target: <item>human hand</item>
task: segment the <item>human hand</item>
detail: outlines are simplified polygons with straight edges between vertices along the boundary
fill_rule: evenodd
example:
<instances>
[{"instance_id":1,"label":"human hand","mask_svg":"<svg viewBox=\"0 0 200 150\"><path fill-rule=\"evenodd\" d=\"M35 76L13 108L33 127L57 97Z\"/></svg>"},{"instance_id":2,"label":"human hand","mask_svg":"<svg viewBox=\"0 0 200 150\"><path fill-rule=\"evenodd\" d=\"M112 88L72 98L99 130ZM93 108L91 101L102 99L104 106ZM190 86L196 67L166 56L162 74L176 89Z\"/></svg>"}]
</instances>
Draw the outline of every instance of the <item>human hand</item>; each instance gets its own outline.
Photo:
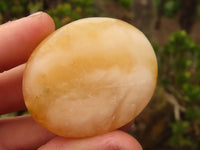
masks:
<instances>
[{"instance_id":1,"label":"human hand","mask_svg":"<svg viewBox=\"0 0 200 150\"><path fill-rule=\"evenodd\" d=\"M27 17L11 22L9 22L0 26L0 95L0 115L25 109L25 105L23 100L22 89L22 79L25 63L33 50L43 39L55 30L55 26L53 20L47 14L43 13L38 13L31 16ZM132 137L124 132L119 130L111 132L106 134L93 137L89 138L77 139L66 138L57 136L43 128L32 119L30 115L25 116L10 118L4 118L0 120L0 149L9 150L30 150L34 149L45 150L61 150L65 149L70 150L112 150L116 149L123 150L140 150L142 149L139 143Z\"/></svg>"}]
</instances>

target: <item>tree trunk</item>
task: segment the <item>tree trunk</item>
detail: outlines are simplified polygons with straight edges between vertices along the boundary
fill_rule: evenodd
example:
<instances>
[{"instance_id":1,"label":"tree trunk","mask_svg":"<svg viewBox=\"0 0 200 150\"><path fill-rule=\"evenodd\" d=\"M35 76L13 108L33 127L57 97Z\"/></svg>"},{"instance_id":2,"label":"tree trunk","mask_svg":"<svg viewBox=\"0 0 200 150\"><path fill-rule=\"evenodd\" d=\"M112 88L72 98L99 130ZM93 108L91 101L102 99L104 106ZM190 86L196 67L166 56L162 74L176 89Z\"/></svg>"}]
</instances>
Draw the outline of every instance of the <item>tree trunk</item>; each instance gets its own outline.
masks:
<instances>
[{"instance_id":1,"label":"tree trunk","mask_svg":"<svg viewBox=\"0 0 200 150\"><path fill-rule=\"evenodd\" d=\"M152 34L150 33L152 32L154 27L155 27L155 14L154 1L152 0L134 0L134 7L133 11L134 15L134 20L133 24L146 34L147 36Z\"/></svg>"},{"instance_id":2,"label":"tree trunk","mask_svg":"<svg viewBox=\"0 0 200 150\"><path fill-rule=\"evenodd\" d=\"M179 21L180 27L184 30L189 33L190 32L195 21L195 19L197 7L198 0L182 0L182 6L181 8Z\"/></svg>"},{"instance_id":3,"label":"tree trunk","mask_svg":"<svg viewBox=\"0 0 200 150\"><path fill-rule=\"evenodd\" d=\"M160 4L159 8L157 12L157 19L155 25L155 29L160 29L161 23L161 19L163 15L164 6L166 2L166 0L162 0Z\"/></svg>"}]
</instances>

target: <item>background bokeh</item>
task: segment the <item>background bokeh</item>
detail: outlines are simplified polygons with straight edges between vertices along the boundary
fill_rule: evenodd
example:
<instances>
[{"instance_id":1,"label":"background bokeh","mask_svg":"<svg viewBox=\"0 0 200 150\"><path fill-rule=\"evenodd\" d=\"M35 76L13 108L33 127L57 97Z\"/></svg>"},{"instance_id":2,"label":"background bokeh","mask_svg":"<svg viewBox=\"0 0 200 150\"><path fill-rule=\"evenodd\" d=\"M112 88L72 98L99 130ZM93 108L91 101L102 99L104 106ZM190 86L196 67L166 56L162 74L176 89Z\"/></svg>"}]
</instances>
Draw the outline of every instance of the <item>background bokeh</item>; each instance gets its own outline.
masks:
<instances>
[{"instance_id":1,"label":"background bokeh","mask_svg":"<svg viewBox=\"0 0 200 150\"><path fill-rule=\"evenodd\" d=\"M118 18L128 22L132 24L144 32L151 42L153 46L158 59L159 73L157 87L152 100L142 113L137 117L134 124L130 130L129 133L138 139L145 150L200 150L200 0L56 0L0 0L0 24L23 17L38 11L45 11L55 20L56 29L72 21L85 17L100 16ZM21 111L0 116L1 117L20 115L28 112Z\"/></svg>"}]
</instances>

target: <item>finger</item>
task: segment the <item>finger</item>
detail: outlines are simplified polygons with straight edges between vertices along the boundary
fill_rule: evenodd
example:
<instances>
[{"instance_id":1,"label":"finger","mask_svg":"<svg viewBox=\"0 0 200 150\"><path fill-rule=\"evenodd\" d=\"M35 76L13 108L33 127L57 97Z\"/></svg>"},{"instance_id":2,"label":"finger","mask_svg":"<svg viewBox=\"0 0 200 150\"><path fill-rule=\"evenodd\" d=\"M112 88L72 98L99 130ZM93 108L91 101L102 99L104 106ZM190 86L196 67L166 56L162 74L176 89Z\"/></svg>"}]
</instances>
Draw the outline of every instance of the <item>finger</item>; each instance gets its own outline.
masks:
<instances>
[{"instance_id":1,"label":"finger","mask_svg":"<svg viewBox=\"0 0 200 150\"><path fill-rule=\"evenodd\" d=\"M28 115L26 116L24 116L12 118L0 119L0 149L5 150L35 150L40 146L44 144L55 136L55 135L51 133L44 128L42 127L38 124Z\"/></svg>"},{"instance_id":2,"label":"finger","mask_svg":"<svg viewBox=\"0 0 200 150\"><path fill-rule=\"evenodd\" d=\"M55 27L54 23L50 16L45 13L41 12L32 16L26 17L15 21L9 22L0 26L0 72L10 69L23 63L26 62L31 53L38 44L48 35L54 31Z\"/></svg>"},{"instance_id":3,"label":"finger","mask_svg":"<svg viewBox=\"0 0 200 150\"><path fill-rule=\"evenodd\" d=\"M121 131L114 131L103 135L98 136L84 139L69 139L61 137L58 137L54 138L46 144L39 148L38 150L82 150L142 150L142 149L141 145L137 142L138 141L126 133Z\"/></svg>"},{"instance_id":4,"label":"finger","mask_svg":"<svg viewBox=\"0 0 200 150\"><path fill-rule=\"evenodd\" d=\"M21 65L21 66L16 67L8 71L4 72L0 74L0 115L12 112L16 112L16 111L25 109L25 105L23 100L22 89L22 80L23 72L25 65Z\"/></svg>"},{"instance_id":5,"label":"finger","mask_svg":"<svg viewBox=\"0 0 200 150\"><path fill-rule=\"evenodd\" d=\"M12 22L5 24L0 26L0 72L15 66L22 63L26 61L30 54L40 41L48 35L54 30L54 24L52 20L48 15L44 13L40 13L39 15L28 17ZM21 84L22 81L23 67L18 67L13 69L6 72L0 74L0 114L7 113L20 110L25 109L25 106L23 100Z\"/></svg>"}]
</instances>

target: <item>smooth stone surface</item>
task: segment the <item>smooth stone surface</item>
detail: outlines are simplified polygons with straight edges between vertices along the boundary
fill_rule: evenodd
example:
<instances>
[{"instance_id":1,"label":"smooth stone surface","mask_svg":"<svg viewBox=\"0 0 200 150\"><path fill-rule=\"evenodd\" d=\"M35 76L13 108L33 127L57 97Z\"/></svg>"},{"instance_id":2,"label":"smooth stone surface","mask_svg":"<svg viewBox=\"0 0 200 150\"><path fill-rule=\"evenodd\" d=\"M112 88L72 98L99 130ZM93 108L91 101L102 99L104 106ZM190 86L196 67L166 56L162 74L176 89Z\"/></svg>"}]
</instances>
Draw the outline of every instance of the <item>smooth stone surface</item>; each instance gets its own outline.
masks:
<instances>
[{"instance_id":1,"label":"smooth stone surface","mask_svg":"<svg viewBox=\"0 0 200 150\"><path fill-rule=\"evenodd\" d=\"M54 32L37 47L31 56L28 62L24 73L23 84L23 92L26 106L35 120L40 124L54 133L61 136L68 137L83 137L92 136L108 132L116 129L124 125L135 118L143 109L152 97L156 85L157 75L157 63L153 48L144 35L136 28L129 24L119 20L108 18L86 18L71 23Z\"/></svg>"}]
</instances>

